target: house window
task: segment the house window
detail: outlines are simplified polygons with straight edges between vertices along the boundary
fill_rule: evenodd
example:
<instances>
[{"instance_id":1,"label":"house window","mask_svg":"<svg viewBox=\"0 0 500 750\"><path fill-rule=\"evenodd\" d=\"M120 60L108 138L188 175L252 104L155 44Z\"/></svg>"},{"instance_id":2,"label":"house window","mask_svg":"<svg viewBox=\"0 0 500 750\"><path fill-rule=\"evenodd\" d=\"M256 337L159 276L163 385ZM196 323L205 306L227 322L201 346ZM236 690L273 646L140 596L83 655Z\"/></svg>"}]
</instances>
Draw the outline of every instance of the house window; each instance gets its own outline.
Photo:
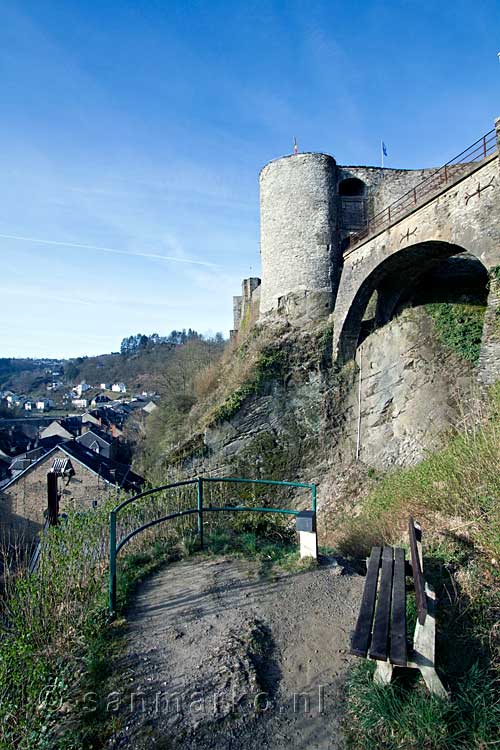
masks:
<instances>
[{"instance_id":1,"label":"house window","mask_svg":"<svg viewBox=\"0 0 500 750\"><path fill-rule=\"evenodd\" d=\"M92 508L96 509L98 505L98 501L97 499L93 499L92 502Z\"/></svg>"},{"instance_id":2,"label":"house window","mask_svg":"<svg viewBox=\"0 0 500 750\"><path fill-rule=\"evenodd\" d=\"M56 458L53 462L51 470L59 476L64 477L70 478L76 474L71 463L70 459L66 458Z\"/></svg>"},{"instance_id":3,"label":"house window","mask_svg":"<svg viewBox=\"0 0 500 750\"><path fill-rule=\"evenodd\" d=\"M98 442L97 441L93 441L90 446L90 450L91 450L97 453L100 453L100 446Z\"/></svg>"}]
</instances>

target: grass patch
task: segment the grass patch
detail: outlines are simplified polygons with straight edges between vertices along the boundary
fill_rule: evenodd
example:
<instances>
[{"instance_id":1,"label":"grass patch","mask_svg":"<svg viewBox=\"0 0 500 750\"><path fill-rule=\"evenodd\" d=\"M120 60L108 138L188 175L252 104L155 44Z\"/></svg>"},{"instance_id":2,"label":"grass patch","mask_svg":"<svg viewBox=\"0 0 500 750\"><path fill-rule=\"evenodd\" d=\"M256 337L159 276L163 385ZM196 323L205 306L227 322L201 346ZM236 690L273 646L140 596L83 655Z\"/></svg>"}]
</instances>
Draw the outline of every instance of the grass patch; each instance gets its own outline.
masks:
<instances>
[{"instance_id":1,"label":"grass patch","mask_svg":"<svg viewBox=\"0 0 500 750\"><path fill-rule=\"evenodd\" d=\"M449 537L466 540L479 552L493 560L496 566L500 560L500 474L498 470L498 457L500 453L500 388L496 386L490 390L490 398L485 408L478 403L476 417L470 420L466 428L452 434L445 446L412 468L390 472L376 483L372 492L363 502L359 516L344 523L342 545L353 554L366 555L372 543L384 541L391 543L405 538L408 515L415 515L427 531L436 529L447 533Z\"/></svg>"},{"instance_id":2,"label":"grass patch","mask_svg":"<svg viewBox=\"0 0 500 750\"><path fill-rule=\"evenodd\" d=\"M464 359L475 364L479 358L486 305L464 301L460 303L435 303L426 305L426 309L434 320L437 334L444 345L451 349Z\"/></svg>"},{"instance_id":3,"label":"grass patch","mask_svg":"<svg viewBox=\"0 0 500 750\"><path fill-rule=\"evenodd\" d=\"M495 678L475 664L461 678L450 701L430 696L420 684L417 689L408 689L403 679L397 679L389 686L378 686L373 681L374 663L363 662L352 671L348 688L348 746L357 750L415 750L422 748L429 750L469 750L499 747L500 707L497 696L497 686Z\"/></svg>"},{"instance_id":4,"label":"grass patch","mask_svg":"<svg viewBox=\"0 0 500 750\"><path fill-rule=\"evenodd\" d=\"M273 574L276 567L291 573L299 572L310 569L316 565L316 561L301 560L294 533L290 533L284 536L279 532L280 538L273 538L272 534L262 536L250 531L238 533L233 530L217 530L208 535L206 539L206 552L213 555L227 555L260 561L259 575L264 576L269 576Z\"/></svg>"},{"instance_id":5,"label":"grass patch","mask_svg":"<svg viewBox=\"0 0 500 750\"><path fill-rule=\"evenodd\" d=\"M283 372L286 362L285 353L279 349L266 348L260 354L246 382L245 382L226 398L226 399L214 412L212 418L212 424L216 424L228 420L237 413L246 399L261 392L264 386L268 381L278 377Z\"/></svg>"}]
</instances>

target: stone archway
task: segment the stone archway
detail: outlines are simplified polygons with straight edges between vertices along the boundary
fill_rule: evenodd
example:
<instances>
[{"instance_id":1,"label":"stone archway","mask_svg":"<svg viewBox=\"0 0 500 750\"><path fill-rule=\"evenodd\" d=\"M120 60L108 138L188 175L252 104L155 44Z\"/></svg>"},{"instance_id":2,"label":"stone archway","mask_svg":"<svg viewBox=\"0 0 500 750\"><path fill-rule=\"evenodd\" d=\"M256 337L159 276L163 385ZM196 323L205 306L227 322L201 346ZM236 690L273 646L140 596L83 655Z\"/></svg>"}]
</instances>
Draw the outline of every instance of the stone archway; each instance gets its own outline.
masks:
<instances>
[{"instance_id":1,"label":"stone archway","mask_svg":"<svg viewBox=\"0 0 500 750\"><path fill-rule=\"evenodd\" d=\"M362 282L352 297L350 304L344 316L341 329L337 331L337 363L342 365L354 358L362 330L365 312L370 301L376 296L376 305L373 317L373 327L379 327L388 322L399 307L419 290L423 282L439 271L445 261L453 257L462 257L461 275L469 273L479 277L485 290L488 283L488 271L481 261L461 246L443 241L428 241L409 246L389 256L375 267ZM442 272L441 279L447 283L446 276Z\"/></svg>"}]
</instances>

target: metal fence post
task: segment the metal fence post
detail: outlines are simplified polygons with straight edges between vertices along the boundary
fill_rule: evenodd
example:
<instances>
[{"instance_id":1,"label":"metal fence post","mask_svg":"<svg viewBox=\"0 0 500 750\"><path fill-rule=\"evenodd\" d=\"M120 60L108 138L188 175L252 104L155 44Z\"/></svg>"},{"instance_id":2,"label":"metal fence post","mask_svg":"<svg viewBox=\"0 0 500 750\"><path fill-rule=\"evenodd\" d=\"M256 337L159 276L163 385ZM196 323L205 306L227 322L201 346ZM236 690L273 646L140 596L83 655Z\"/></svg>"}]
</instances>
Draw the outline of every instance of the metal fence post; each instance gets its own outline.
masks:
<instances>
[{"instance_id":1,"label":"metal fence post","mask_svg":"<svg viewBox=\"0 0 500 750\"><path fill-rule=\"evenodd\" d=\"M314 519L315 529L316 531L316 522L317 500L317 485L313 483L311 490L311 508L314 514Z\"/></svg>"},{"instance_id":2,"label":"metal fence post","mask_svg":"<svg viewBox=\"0 0 500 750\"><path fill-rule=\"evenodd\" d=\"M197 497L198 523L198 532L200 544L200 549L203 550L204 548L203 516L203 479L198 476Z\"/></svg>"},{"instance_id":3,"label":"metal fence post","mask_svg":"<svg viewBox=\"0 0 500 750\"><path fill-rule=\"evenodd\" d=\"M110 514L109 539L109 609L111 614L115 613L116 607L116 513L113 509Z\"/></svg>"}]
</instances>

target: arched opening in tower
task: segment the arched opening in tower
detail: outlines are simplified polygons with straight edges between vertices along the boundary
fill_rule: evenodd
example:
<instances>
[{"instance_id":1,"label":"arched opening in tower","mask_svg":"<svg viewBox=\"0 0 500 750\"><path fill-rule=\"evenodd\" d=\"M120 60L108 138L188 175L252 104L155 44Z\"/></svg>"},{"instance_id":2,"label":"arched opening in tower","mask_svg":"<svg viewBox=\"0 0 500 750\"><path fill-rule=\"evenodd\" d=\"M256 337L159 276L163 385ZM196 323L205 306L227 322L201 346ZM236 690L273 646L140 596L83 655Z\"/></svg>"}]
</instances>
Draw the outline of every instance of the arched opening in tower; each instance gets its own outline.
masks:
<instances>
[{"instance_id":1,"label":"arched opening in tower","mask_svg":"<svg viewBox=\"0 0 500 750\"><path fill-rule=\"evenodd\" d=\"M361 229L366 226L367 218L367 209L366 186L364 182L358 178L345 178L338 185L340 209L341 228L347 231L353 231Z\"/></svg>"}]
</instances>

